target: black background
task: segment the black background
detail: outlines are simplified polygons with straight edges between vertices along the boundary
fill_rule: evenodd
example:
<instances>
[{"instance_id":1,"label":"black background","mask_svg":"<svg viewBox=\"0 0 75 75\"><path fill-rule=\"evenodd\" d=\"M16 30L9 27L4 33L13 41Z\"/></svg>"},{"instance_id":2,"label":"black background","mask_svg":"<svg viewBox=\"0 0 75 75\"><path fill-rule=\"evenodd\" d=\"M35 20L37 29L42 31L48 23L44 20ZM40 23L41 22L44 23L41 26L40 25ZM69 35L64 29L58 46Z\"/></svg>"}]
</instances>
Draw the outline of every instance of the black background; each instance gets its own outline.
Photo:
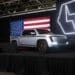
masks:
<instances>
[{"instance_id":1,"label":"black background","mask_svg":"<svg viewBox=\"0 0 75 75\"><path fill-rule=\"evenodd\" d=\"M44 16L50 16L51 20L51 28L52 32L57 34L58 33L62 33L61 29L60 28L57 23L57 18L59 10L61 3L68 1L69 0L57 0L57 10L51 11L42 12L33 14L24 15L12 17L9 17L0 19L0 42L8 42L10 37L10 24L9 26L10 19L14 19L17 20L19 18L28 18L31 17L29 18L33 17Z\"/></svg>"}]
</instances>

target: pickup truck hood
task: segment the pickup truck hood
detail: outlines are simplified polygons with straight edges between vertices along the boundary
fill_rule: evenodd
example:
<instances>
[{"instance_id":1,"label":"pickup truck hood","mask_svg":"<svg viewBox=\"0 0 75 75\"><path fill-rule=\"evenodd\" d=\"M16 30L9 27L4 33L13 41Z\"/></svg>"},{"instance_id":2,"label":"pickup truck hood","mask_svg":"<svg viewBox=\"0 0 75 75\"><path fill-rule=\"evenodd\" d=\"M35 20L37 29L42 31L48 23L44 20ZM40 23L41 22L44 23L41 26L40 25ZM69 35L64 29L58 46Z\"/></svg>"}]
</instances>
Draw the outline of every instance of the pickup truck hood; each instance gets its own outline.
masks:
<instances>
[{"instance_id":1,"label":"pickup truck hood","mask_svg":"<svg viewBox=\"0 0 75 75\"><path fill-rule=\"evenodd\" d=\"M52 36L52 34L40 34L37 36Z\"/></svg>"},{"instance_id":2,"label":"pickup truck hood","mask_svg":"<svg viewBox=\"0 0 75 75\"><path fill-rule=\"evenodd\" d=\"M56 37L61 36L62 36L62 37L66 35L54 34L39 34L39 36L58 36Z\"/></svg>"}]
</instances>

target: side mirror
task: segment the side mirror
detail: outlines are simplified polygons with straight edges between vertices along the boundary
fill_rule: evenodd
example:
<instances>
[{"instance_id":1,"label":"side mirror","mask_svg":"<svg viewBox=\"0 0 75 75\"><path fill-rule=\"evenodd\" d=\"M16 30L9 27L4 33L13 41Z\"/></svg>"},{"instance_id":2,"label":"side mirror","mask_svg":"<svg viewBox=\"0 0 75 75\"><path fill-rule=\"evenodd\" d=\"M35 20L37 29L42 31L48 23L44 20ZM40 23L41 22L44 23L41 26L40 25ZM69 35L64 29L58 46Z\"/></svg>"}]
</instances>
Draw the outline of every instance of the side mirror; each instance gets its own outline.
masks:
<instances>
[{"instance_id":1,"label":"side mirror","mask_svg":"<svg viewBox=\"0 0 75 75\"><path fill-rule=\"evenodd\" d=\"M32 35L36 35L36 33L34 32L29 33Z\"/></svg>"}]
</instances>

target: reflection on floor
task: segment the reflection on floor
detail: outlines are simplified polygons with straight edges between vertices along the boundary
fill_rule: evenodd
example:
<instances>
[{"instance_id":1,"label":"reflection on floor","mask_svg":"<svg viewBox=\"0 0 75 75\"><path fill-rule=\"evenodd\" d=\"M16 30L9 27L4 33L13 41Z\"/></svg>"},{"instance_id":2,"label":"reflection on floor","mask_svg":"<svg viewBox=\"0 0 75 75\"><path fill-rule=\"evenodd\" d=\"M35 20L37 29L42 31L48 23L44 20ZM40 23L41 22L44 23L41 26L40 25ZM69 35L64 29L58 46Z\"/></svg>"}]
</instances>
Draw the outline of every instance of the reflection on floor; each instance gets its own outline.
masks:
<instances>
[{"instance_id":1,"label":"reflection on floor","mask_svg":"<svg viewBox=\"0 0 75 75\"><path fill-rule=\"evenodd\" d=\"M9 72L0 72L0 75L17 75L15 73Z\"/></svg>"}]
</instances>

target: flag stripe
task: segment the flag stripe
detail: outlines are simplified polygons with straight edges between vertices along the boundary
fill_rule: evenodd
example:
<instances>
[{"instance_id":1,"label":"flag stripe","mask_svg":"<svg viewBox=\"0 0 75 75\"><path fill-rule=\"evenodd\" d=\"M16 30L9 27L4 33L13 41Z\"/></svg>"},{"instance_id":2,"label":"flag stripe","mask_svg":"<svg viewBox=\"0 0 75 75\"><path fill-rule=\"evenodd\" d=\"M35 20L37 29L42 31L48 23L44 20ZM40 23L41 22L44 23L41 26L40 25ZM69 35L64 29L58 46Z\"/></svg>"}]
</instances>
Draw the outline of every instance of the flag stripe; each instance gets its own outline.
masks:
<instances>
[{"instance_id":1,"label":"flag stripe","mask_svg":"<svg viewBox=\"0 0 75 75\"><path fill-rule=\"evenodd\" d=\"M51 25L49 24L42 24L44 25L40 25L30 26L24 26L24 29L28 29L39 28L49 27Z\"/></svg>"},{"instance_id":2,"label":"flag stripe","mask_svg":"<svg viewBox=\"0 0 75 75\"><path fill-rule=\"evenodd\" d=\"M28 21L24 21L24 24L30 24L39 23L50 22L50 19L41 19L43 20L38 19L40 20L36 20Z\"/></svg>"},{"instance_id":3,"label":"flag stripe","mask_svg":"<svg viewBox=\"0 0 75 75\"><path fill-rule=\"evenodd\" d=\"M39 20L46 19L50 19L50 17L48 16L44 17L38 17L30 18L26 18L23 20L28 21Z\"/></svg>"},{"instance_id":4,"label":"flag stripe","mask_svg":"<svg viewBox=\"0 0 75 75\"><path fill-rule=\"evenodd\" d=\"M44 22L46 23L42 22L44 23L37 23L31 24L33 23L29 24L24 24L24 26L31 26L40 25L49 24L49 22Z\"/></svg>"}]
</instances>

